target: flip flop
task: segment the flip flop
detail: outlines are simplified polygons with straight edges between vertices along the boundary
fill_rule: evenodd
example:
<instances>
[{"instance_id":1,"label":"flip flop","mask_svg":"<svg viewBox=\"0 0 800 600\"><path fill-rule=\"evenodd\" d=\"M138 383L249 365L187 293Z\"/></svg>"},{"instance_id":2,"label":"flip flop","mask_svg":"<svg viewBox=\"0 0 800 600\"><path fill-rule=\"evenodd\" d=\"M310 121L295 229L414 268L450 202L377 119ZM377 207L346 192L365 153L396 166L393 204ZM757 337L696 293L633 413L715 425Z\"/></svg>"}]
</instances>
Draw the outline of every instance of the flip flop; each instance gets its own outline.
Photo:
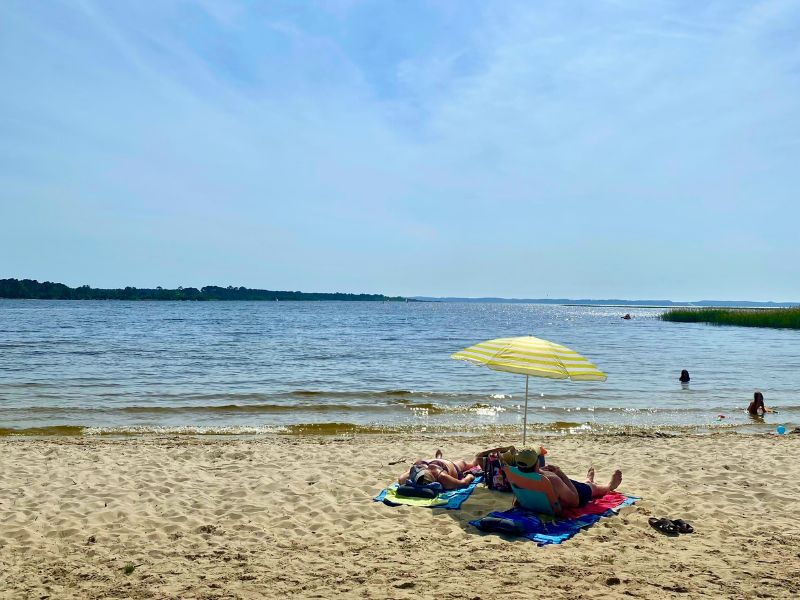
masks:
<instances>
[{"instance_id":1,"label":"flip flop","mask_svg":"<svg viewBox=\"0 0 800 600\"><path fill-rule=\"evenodd\" d=\"M648 521L651 527L668 536L678 536L678 528L673 522L668 519L651 517Z\"/></svg>"},{"instance_id":2,"label":"flip flop","mask_svg":"<svg viewBox=\"0 0 800 600\"><path fill-rule=\"evenodd\" d=\"M524 534L522 526L518 523L510 519L487 516L478 521L478 528L485 531L502 533L513 536L519 536Z\"/></svg>"},{"instance_id":3,"label":"flip flop","mask_svg":"<svg viewBox=\"0 0 800 600\"><path fill-rule=\"evenodd\" d=\"M692 533L694 529L691 524L681 519L677 519L672 521L676 528L679 533L683 534L687 534Z\"/></svg>"}]
</instances>

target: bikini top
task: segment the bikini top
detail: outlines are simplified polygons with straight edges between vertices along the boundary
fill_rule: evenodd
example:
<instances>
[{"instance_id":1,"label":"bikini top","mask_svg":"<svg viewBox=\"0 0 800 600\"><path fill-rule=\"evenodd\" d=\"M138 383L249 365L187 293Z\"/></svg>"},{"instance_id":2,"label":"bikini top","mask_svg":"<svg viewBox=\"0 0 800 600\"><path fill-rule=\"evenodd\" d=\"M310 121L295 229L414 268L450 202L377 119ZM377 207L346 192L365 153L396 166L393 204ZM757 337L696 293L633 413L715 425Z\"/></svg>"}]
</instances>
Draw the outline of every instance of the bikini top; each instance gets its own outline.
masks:
<instances>
[{"instance_id":1,"label":"bikini top","mask_svg":"<svg viewBox=\"0 0 800 600\"><path fill-rule=\"evenodd\" d=\"M460 480L463 476L461 469L452 461L448 461L444 459L434 459L427 461L418 461L427 465L436 465L449 474L450 474L450 464L455 470L456 474L456 478Z\"/></svg>"}]
</instances>

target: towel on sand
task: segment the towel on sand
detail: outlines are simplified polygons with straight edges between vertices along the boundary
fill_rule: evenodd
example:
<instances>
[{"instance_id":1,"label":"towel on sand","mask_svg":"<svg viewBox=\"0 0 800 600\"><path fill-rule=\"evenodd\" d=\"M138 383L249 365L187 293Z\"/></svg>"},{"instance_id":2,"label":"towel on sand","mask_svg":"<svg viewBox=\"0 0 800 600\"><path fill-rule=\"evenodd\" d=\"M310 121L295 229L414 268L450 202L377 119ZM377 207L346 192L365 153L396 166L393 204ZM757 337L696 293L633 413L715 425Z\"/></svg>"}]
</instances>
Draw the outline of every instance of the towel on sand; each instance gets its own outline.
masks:
<instances>
[{"instance_id":1,"label":"towel on sand","mask_svg":"<svg viewBox=\"0 0 800 600\"><path fill-rule=\"evenodd\" d=\"M544 515L539 515L521 508L514 508L501 512L495 511L486 516L494 518L482 524L483 519L471 521L470 524L484 531L497 531L510 534L509 526L517 530L518 534L536 542L540 545L557 544L569 539L582 529L589 527L601 519L616 514L621 508L632 504L640 498L625 495L613 491L600 498L593 499L584 507L564 510L564 516L557 518ZM500 530L496 529L497 519L503 519L504 528Z\"/></svg>"},{"instance_id":2,"label":"towel on sand","mask_svg":"<svg viewBox=\"0 0 800 600\"><path fill-rule=\"evenodd\" d=\"M382 502L390 506L404 505L419 506L434 508L442 508L450 510L459 509L461 505L470 495L482 478L480 475L468 486L460 489L441 492L433 499L402 496L397 493L398 484L395 483L380 492L373 500L377 502Z\"/></svg>"}]
</instances>

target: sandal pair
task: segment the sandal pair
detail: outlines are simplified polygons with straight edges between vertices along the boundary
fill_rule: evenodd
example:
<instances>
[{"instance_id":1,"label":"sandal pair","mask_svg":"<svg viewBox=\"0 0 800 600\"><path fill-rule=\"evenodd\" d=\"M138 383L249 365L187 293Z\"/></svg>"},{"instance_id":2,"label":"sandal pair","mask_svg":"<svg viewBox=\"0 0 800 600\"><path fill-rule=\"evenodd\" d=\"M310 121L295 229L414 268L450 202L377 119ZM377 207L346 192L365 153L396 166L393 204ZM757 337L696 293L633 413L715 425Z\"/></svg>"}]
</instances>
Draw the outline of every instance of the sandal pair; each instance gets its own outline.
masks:
<instances>
[{"instance_id":1,"label":"sandal pair","mask_svg":"<svg viewBox=\"0 0 800 600\"><path fill-rule=\"evenodd\" d=\"M681 519L671 520L664 518L660 518L650 517L649 522L650 526L662 533L669 536L676 536L679 534L685 534L692 533L694 529L691 524Z\"/></svg>"}]
</instances>

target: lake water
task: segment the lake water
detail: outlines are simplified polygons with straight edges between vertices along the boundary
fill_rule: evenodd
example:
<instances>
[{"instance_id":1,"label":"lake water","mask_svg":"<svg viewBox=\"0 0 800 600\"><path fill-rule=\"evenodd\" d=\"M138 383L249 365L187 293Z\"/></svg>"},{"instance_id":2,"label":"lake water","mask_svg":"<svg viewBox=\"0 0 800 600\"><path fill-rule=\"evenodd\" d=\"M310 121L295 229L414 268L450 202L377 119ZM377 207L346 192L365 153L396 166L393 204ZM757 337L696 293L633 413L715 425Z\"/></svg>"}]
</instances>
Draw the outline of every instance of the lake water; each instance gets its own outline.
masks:
<instances>
[{"instance_id":1,"label":"lake water","mask_svg":"<svg viewBox=\"0 0 800 600\"><path fill-rule=\"evenodd\" d=\"M587 357L609 376L605 383L530 379L529 427L541 433L622 430L633 428L733 427L745 432L772 431L780 423L790 429L800 423L800 333L791 331L660 322L660 309L509 304L282 302L125 302L0 300L0 429L97 433L143 431L224 433L378 431L412 430L465 432L520 429L525 378L449 359L450 354L471 344L494 337L533 335L566 345ZM750 418L744 410L756 389L763 391L767 405L780 411L761 420ZM677 378L684 367L692 376L691 384L681 385ZM630 311L631 321L619 318Z\"/></svg>"}]
</instances>

